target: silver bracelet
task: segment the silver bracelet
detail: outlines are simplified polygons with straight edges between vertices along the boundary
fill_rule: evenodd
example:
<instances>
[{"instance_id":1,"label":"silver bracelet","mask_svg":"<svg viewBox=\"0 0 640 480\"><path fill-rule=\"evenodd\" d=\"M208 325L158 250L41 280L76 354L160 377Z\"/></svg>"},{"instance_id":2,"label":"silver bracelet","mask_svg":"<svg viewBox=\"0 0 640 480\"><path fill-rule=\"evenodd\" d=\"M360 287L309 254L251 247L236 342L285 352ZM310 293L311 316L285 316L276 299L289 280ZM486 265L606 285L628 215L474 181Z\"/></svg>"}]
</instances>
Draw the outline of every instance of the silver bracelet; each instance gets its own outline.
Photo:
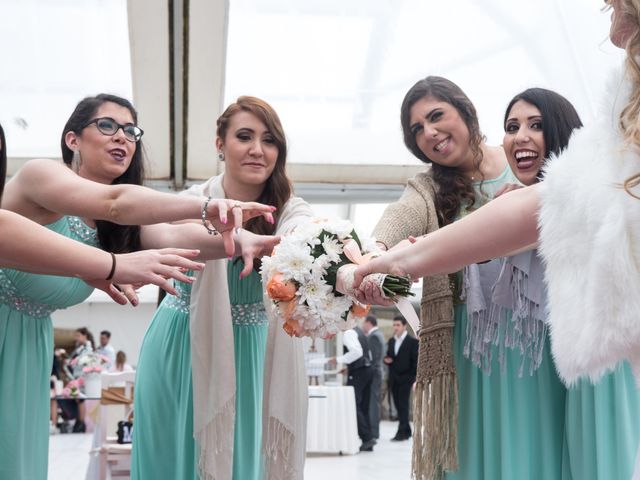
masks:
<instances>
[{"instance_id":1,"label":"silver bracelet","mask_svg":"<svg viewBox=\"0 0 640 480\"><path fill-rule=\"evenodd\" d=\"M218 235L219 233L213 226L210 222L208 222L206 218L207 209L209 202L213 199L211 198L213 197L209 196L204 203L202 207L201 214L202 223L205 228L210 235Z\"/></svg>"}]
</instances>

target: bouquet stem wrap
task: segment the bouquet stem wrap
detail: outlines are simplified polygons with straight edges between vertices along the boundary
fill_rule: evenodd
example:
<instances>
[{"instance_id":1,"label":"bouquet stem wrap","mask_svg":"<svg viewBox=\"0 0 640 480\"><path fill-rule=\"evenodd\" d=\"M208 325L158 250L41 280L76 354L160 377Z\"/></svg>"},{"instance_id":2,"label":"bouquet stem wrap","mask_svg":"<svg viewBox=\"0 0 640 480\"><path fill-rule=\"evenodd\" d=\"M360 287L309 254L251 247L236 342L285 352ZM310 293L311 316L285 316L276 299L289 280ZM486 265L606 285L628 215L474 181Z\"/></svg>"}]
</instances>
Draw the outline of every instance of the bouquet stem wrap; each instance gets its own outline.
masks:
<instances>
[{"instance_id":1,"label":"bouquet stem wrap","mask_svg":"<svg viewBox=\"0 0 640 480\"><path fill-rule=\"evenodd\" d=\"M341 266L338 271L336 285L336 290L345 295L353 296L355 292L353 285L354 281L354 274L357 266L366 264L375 256L371 254L362 255L359 247L354 240L345 241L344 253L349 260L354 263ZM396 296L394 300L398 309L408 322L416 337L419 338L419 319L414 309L409 300L405 297L400 297ZM390 298L385 290L384 285L387 278L387 274L375 273L366 276L362 283L369 283L375 286L384 298Z\"/></svg>"}]
</instances>

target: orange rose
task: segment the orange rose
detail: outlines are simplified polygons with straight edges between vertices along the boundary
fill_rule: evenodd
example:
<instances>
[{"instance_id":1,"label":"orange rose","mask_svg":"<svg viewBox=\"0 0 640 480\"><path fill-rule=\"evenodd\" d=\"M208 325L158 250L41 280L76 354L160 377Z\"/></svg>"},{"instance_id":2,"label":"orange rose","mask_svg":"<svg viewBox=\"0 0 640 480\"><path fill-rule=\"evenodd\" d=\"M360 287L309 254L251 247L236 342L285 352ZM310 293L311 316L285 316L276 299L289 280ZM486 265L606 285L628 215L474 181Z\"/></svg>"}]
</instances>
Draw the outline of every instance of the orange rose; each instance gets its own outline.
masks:
<instances>
[{"instance_id":1,"label":"orange rose","mask_svg":"<svg viewBox=\"0 0 640 480\"><path fill-rule=\"evenodd\" d=\"M285 281L282 274L278 273L269 280L267 284L267 293L272 300L287 302L294 299L297 289L294 283L289 281Z\"/></svg>"},{"instance_id":2,"label":"orange rose","mask_svg":"<svg viewBox=\"0 0 640 480\"><path fill-rule=\"evenodd\" d=\"M294 311L296 307L296 302L292 301L287 302L281 302L279 306L283 315L284 319L283 328L289 336L302 337L302 327L298 321L292 317Z\"/></svg>"},{"instance_id":3,"label":"orange rose","mask_svg":"<svg viewBox=\"0 0 640 480\"><path fill-rule=\"evenodd\" d=\"M351 308L351 313L356 317L364 317L369 313L371 309L371 305L361 305L357 303L354 303Z\"/></svg>"}]
</instances>

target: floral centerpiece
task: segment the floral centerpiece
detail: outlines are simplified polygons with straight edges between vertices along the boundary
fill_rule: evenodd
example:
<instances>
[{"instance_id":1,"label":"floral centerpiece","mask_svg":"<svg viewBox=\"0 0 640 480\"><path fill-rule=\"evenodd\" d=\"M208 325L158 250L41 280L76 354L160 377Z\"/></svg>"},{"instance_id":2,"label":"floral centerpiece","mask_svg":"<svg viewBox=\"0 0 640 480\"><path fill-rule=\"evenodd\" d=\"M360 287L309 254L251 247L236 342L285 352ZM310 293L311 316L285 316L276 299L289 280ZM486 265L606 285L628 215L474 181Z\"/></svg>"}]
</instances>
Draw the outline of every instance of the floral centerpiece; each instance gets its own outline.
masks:
<instances>
[{"instance_id":1,"label":"floral centerpiece","mask_svg":"<svg viewBox=\"0 0 640 480\"><path fill-rule=\"evenodd\" d=\"M293 233L284 237L271 257L263 257L261 270L273 308L285 319L283 327L290 336L304 336L330 338L338 332L354 327L355 318L366 315L368 307L358 303L353 296L353 280L355 267L382 253L372 238L360 237L350 222L342 220L318 220L298 227ZM367 275L367 280L378 286L384 296L393 299L410 295L411 282L409 278L382 274Z\"/></svg>"},{"instance_id":2,"label":"floral centerpiece","mask_svg":"<svg viewBox=\"0 0 640 480\"><path fill-rule=\"evenodd\" d=\"M82 376L77 379L82 380L84 385L84 394L88 397L93 398L97 398L101 396L101 385L100 374L105 369L109 362L109 358L103 355L98 354L94 352L89 352L72 359L71 364L74 368L74 372L80 371Z\"/></svg>"},{"instance_id":3,"label":"floral centerpiece","mask_svg":"<svg viewBox=\"0 0 640 480\"><path fill-rule=\"evenodd\" d=\"M84 385L84 380L81 376L80 378L69 381L66 385L62 390L61 395L68 398L83 398L84 396L81 391L81 389Z\"/></svg>"}]
</instances>

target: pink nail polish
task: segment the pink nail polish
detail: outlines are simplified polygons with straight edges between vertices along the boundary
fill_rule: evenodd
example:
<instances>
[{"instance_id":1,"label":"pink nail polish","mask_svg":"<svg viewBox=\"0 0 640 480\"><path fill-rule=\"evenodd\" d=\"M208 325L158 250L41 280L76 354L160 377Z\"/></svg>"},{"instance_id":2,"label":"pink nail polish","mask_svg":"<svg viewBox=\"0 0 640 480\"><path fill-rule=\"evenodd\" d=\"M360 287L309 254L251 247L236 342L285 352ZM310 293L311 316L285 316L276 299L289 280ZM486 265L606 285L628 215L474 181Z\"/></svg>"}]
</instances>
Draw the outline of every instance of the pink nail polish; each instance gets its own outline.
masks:
<instances>
[{"instance_id":1,"label":"pink nail polish","mask_svg":"<svg viewBox=\"0 0 640 480\"><path fill-rule=\"evenodd\" d=\"M226 219L222 219L221 221L225 226L227 223L227 219L225 218Z\"/></svg>"}]
</instances>

